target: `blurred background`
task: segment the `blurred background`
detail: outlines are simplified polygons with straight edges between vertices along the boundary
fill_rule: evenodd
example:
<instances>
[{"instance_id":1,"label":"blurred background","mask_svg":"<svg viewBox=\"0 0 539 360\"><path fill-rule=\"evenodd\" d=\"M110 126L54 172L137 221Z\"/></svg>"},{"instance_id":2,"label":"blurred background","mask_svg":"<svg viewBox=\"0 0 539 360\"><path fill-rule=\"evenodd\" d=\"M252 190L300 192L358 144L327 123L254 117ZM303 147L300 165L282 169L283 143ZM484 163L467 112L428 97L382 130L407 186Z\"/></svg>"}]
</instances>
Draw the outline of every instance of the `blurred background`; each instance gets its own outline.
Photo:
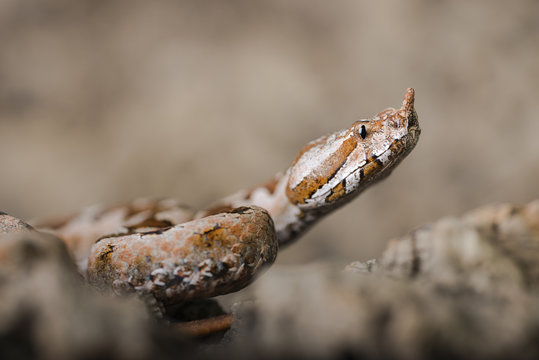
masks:
<instances>
[{"instance_id":1,"label":"blurred background","mask_svg":"<svg viewBox=\"0 0 539 360\"><path fill-rule=\"evenodd\" d=\"M439 217L459 214L483 204L502 201L525 202L539 197L539 2L535 1L364 1L280 0L192 1L1 0L0 5L0 209L23 219L66 214L91 204L127 201L140 196L173 197L199 208L240 189L260 183L289 166L305 143L390 107L399 107L406 87L417 89L416 107L423 132L417 147L390 177L320 223L302 239L279 253L278 264L297 263L319 260L365 260L379 256L389 239Z\"/></svg>"}]
</instances>

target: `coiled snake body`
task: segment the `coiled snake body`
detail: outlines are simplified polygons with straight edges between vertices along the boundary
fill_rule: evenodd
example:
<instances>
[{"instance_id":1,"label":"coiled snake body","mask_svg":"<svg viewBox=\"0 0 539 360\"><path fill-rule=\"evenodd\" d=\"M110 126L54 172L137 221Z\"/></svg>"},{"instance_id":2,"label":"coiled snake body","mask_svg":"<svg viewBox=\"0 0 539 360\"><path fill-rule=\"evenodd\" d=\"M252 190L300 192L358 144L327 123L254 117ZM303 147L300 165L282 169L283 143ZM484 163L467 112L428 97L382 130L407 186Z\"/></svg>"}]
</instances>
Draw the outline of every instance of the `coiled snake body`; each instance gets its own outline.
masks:
<instances>
[{"instance_id":1,"label":"coiled snake body","mask_svg":"<svg viewBox=\"0 0 539 360\"><path fill-rule=\"evenodd\" d=\"M259 269L275 260L279 245L290 243L324 215L349 201L370 185L387 176L414 147L418 140L420 131L414 106L414 89L406 90L401 109L388 109L369 119L356 121L351 127L320 138L307 144L290 167L266 184L242 191L223 199L207 210L195 212L172 200L138 200L125 206L107 207L91 207L61 222L40 224L37 229L51 232L63 239L83 272L91 283L110 286L119 291L126 290L152 295L162 304L172 304L236 291L248 284Z\"/></svg>"}]
</instances>

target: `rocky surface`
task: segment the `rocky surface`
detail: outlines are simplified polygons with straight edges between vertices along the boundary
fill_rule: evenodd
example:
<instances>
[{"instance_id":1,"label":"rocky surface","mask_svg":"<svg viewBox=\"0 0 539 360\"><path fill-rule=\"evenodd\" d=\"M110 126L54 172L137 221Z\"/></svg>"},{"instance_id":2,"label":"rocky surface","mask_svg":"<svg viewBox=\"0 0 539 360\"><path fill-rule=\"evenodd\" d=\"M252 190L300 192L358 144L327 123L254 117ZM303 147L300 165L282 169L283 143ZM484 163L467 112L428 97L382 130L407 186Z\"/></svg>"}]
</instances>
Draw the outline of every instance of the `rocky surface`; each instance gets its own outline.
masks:
<instances>
[{"instance_id":1,"label":"rocky surface","mask_svg":"<svg viewBox=\"0 0 539 360\"><path fill-rule=\"evenodd\" d=\"M30 225L17 218L10 215L6 213L0 211L0 236L9 234L14 233L26 231L31 231L34 229Z\"/></svg>"},{"instance_id":2,"label":"rocky surface","mask_svg":"<svg viewBox=\"0 0 539 360\"><path fill-rule=\"evenodd\" d=\"M12 231L0 237L0 359L38 358L51 359L86 359L97 358L130 359L146 359L152 356L165 357L172 354L165 345L170 345L177 351L188 352L185 342L172 335L161 332L141 301L133 298L120 298L96 292L84 283L68 253L64 244L57 238L31 231ZM11 223L4 217L0 222L4 230ZM12 225L11 229L27 229L21 221L17 227Z\"/></svg>"},{"instance_id":3,"label":"rocky surface","mask_svg":"<svg viewBox=\"0 0 539 360\"><path fill-rule=\"evenodd\" d=\"M339 266L314 264L307 266L274 267L251 286L254 301L237 302L231 310L235 319L229 331L201 340L196 348L165 322L152 319L141 301L133 298L112 297L89 288L78 274L62 242L55 238L32 231L18 231L0 236L0 358L173 358L186 356L200 358L273 358L448 359L533 359L539 356L539 200L523 206L506 204L489 206L471 212L459 218L445 218L391 241L379 260L352 263L343 271ZM168 313L169 319L178 320L182 311L191 313L185 321L221 313L214 301L184 308L180 306ZM28 230L22 222L10 229ZM4 230L8 227L5 215L0 221Z\"/></svg>"},{"instance_id":4,"label":"rocky surface","mask_svg":"<svg viewBox=\"0 0 539 360\"><path fill-rule=\"evenodd\" d=\"M270 358L293 356L312 358L344 357L398 359L456 358L471 359L537 358L539 354L539 298L537 294L539 261L539 200L525 206L503 205L488 206L470 213L461 218L446 218L418 229L409 235L392 241L379 261L350 264L344 272L328 266L309 266L274 269L253 286L257 302L239 305L235 310L237 321L228 335L237 350L237 342L246 344L245 349L253 349L250 356L263 351Z\"/></svg>"}]
</instances>

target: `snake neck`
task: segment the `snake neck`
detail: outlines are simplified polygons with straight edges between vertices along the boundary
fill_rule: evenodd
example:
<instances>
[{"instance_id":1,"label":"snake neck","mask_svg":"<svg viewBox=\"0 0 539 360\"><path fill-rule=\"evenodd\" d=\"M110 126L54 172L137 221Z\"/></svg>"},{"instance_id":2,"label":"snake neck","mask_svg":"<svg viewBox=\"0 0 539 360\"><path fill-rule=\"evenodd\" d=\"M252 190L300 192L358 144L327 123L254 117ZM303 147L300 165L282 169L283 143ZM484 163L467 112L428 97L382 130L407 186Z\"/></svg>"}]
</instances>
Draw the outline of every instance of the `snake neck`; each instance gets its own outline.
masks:
<instances>
[{"instance_id":1,"label":"snake neck","mask_svg":"<svg viewBox=\"0 0 539 360\"><path fill-rule=\"evenodd\" d=\"M277 236L280 245L285 245L290 243L297 238L323 215L312 212L306 212L302 210L295 204L290 201L286 193L287 186L290 174L290 170L287 171L276 175L273 180L252 189L246 195L246 201L248 205L260 206L268 211L274 222Z\"/></svg>"},{"instance_id":2,"label":"snake neck","mask_svg":"<svg viewBox=\"0 0 539 360\"><path fill-rule=\"evenodd\" d=\"M308 229L308 227L322 216L322 214L316 214L311 212L307 213L303 211L289 200L286 193L286 189L289 177L289 169L286 172L277 174L274 178L267 182L247 190L243 190L224 198L209 208L197 214L195 218L201 218L224 210L244 206L257 206L266 209L270 215L274 223L279 245L284 245L291 242Z\"/></svg>"}]
</instances>

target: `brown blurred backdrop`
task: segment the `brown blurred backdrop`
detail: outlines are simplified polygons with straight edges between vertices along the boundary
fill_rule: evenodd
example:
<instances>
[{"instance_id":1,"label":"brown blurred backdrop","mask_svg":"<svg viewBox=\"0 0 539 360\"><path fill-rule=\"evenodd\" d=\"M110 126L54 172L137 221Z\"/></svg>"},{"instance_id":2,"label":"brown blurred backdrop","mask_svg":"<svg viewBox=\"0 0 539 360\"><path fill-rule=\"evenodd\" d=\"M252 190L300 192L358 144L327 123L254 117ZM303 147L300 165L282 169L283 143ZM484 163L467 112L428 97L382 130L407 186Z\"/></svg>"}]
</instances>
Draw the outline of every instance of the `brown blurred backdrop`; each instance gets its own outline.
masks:
<instances>
[{"instance_id":1,"label":"brown blurred backdrop","mask_svg":"<svg viewBox=\"0 0 539 360\"><path fill-rule=\"evenodd\" d=\"M24 219L64 214L94 203L126 201L139 196L171 196L199 208L237 190L263 181L292 162L298 150L308 141L390 107L399 107L406 86L417 89L417 108L423 133L417 147L390 178L319 224L306 237L280 254L280 263L304 262L319 259L363 260L379 256L387 240L421 224L446 215L455 215L488 202L504 201L525 202L539 196L539 1L389 1L385 2L308 0L222 1L141 1L1 0L0 5L0 209Z\"/></svg>"}]
</instances>

